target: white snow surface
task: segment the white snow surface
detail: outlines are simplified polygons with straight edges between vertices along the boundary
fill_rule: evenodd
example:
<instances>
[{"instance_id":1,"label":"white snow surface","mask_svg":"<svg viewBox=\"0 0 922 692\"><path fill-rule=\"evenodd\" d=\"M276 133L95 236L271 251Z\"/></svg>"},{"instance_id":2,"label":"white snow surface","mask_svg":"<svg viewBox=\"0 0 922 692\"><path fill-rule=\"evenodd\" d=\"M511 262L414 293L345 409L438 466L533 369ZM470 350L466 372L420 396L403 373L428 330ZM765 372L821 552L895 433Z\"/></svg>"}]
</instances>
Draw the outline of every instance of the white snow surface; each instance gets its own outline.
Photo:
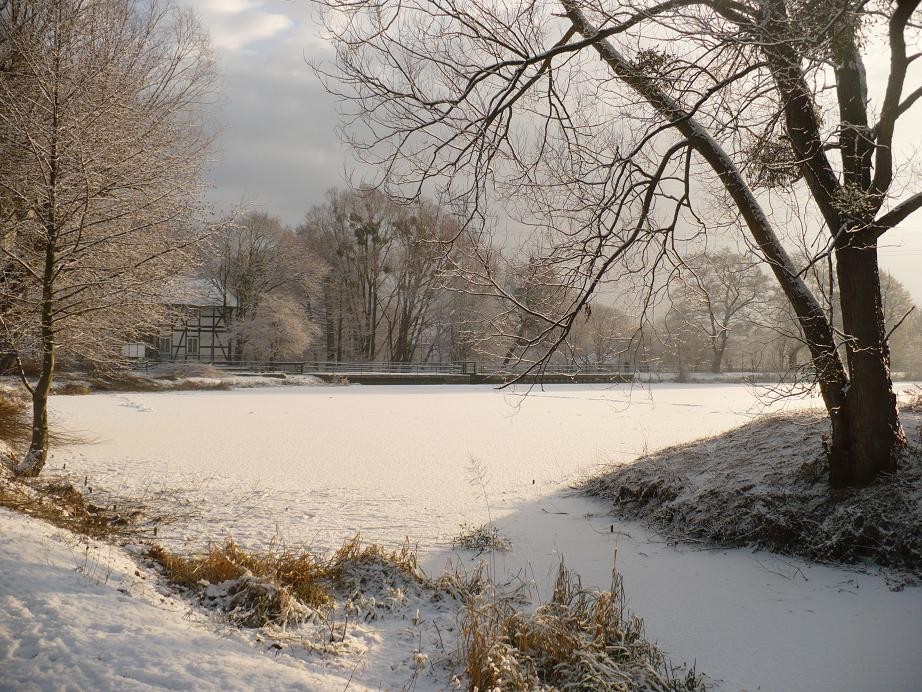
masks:
<instances>
[{"instance_id":1,"label":"white snow surface","mask_svg":"<svg viewBox=\"0 0 922 692\"><path fill-rule=\"evenodd\" d=\"M638 525L614 520L604 503L568 493L568 486L605 463L630 461L642 452L724 431L766 411L748 385L662 385L641 389L626 386L551 386L529 393L480 387L298 387L234 391L109 394L52 398L53 420L67 431L81 433L94 443L56 450L47 468L48 474L65 473L127 496L155 496L195 515L159 536L168 547L191 549L228 534L255 548L275 538L330 550L357 531L370 540L397 544L406 536L421 546L426 570L436 575L454 553L449 546L461 523L474 524L492 520L514 549L494 557L498 576L517 574L546 597L560 557L590 586L607 587L615 549L631 609L645 619L648 633L677 662L690 662L726 690L922 690L922 587L891 592L881 575L814 565L768 553L672 546ZM215 671L202 676L196 656L171 663L204 687L251 688L247 675L264 676L257 688L283 688L296 678L303 689L343 689L350 671L329 673L329 659L268 658L232 635L224 639L171 613L170 637L177 648L213 646ZM86 649L94 640L72 631L54 632L52 611L73 607L27 586L32 572L45 581L47 559L19 543L38 540L35 527L2 535L0 593L7 622L0 621L0 672L15 655L3 651L18 626L42 646L70 647L71 658L96 656ZM163 607L142 598L128 607L110 586L82 582L70 567L68 578L83 621L132 629L133 609ZM367 647L355 664L351 689L386 689L400 680L386 663L401 657L388 652L382 637L369 630ZM444 689L449 679L434 675L416 680L416 689ZM125 673L105 646L99 676L108 661L113 676ZM150 652L129 646L140 659L168 655L152 643ZM90 605L98 590L109 588L97 607ZM817 402L787 400L783 406L807 406ZM13 601L33 598L23 612ZM12 569L5 554L15 547ZM28 671L28 661L10 670ZM137 684L162 684L153 677Z\"/></svg>"},{"instance_id":2,"label":"white snow surface","mask_svg":"<svg viewBox=\"0 0 922 692\"><path fill-rule=\"evenodd\" d=\"M110 545L77 539L73 534L0 508L0 622L0 690L28 690L267 689L291 690L344 688L348 677L309 670L289 656L276 657L254 647L247 638L233 631L219 632L188 610L188 606L155 589L156 575L139 567L125 552Z\"/></svg>"}]
</instances>

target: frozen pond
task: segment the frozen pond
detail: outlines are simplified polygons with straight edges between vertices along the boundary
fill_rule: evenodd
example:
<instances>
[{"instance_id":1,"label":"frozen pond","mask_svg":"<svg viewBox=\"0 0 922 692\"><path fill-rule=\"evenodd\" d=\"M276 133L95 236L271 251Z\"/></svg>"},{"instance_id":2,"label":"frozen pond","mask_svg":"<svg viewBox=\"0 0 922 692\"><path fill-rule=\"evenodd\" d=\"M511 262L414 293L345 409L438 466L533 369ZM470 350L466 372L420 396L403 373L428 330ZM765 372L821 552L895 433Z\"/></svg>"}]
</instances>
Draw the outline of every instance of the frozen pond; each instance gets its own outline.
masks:
<instances>
[{"instance_id":1,"label":"frozen pond","mask_svg":"<svg viewBox=\"0 0 922 692\"><path fill-rule=\"evenodd\" d=\"M724 431L765 410L750 387L742 385L657 385L654 390L617 386L550 386L540 390L499 391L489 387L439 386L305 387L206 392L108 394L52 398L53 420L98 442L55 454L52 464L88 474L124 492L147 494L162 487L173 488L220 503L222 526L244 542L268 540L278 530L286 540L330 547L357 531L377 540L400 542L406 536L426 547L451 539L462 522L481 522L514 511L519 504L540 498L605 463L631 460L644 451ZM485 474L483 487L477 479L476 464Z\"/></svg>"},{"instance_id":2,"label":"frozen pond","mask_svg":"<svg viewBox=\"0 0 922 692\"><path fill-rule=\"evenodd\" d=\"M422 548L426 568L435 574L452 554L450 543L462 523L479 524L491 518L515 548L496 562L497 573L521 575L544 597L560 556L590 585L607 586L615 548L631 607L647 621L648 630L677 661L697 659L698 667L731 689L916 690L922 671L917 649L922 633L922 588L893 593L879 576L823 567L750 551L705 551L671 546L634 524L614 523L603 504L569 494L566 486L605 463L630 461L642 452L722 432L767 410L749 385L662 385L642 389L625 386L550 386L542 390L498 391L489 387L299 387L208 392L106 394L52 398L54 421L95 441L55 452L49 471L62 468L128 495L166 494L199 514L163 538L168 542L203 543L229 533L245 544L262 545L277 535L287 542L330 548L357 532L377 541L397 543L408 537ZM808 407L817 402L786 400L784 407Z\"/></svg>"}]
</instances>

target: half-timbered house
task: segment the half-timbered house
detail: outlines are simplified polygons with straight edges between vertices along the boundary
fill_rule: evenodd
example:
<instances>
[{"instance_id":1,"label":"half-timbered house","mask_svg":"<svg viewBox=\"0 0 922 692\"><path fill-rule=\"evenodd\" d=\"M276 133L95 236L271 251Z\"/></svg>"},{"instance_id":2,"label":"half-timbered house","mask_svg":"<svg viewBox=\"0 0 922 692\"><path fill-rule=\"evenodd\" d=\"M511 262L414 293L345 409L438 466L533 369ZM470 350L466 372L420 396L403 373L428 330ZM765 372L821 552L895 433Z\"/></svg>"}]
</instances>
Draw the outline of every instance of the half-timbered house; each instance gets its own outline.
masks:
<instances>
[{"instance_id":1,"label":"half-timbered house","mask_svg":"<svg viewBox=\"0 0 922 692\"><path fill-rule=\"evenodd\" d=\"M167 298L176 319L173 325L162 330L153 346L159 361L200 361L205 362L228 361L234 359L233 319L236 308L236 301L233 296L223 294L209 281L200 279L186 281Z\"/></svg>"}]
</instances>

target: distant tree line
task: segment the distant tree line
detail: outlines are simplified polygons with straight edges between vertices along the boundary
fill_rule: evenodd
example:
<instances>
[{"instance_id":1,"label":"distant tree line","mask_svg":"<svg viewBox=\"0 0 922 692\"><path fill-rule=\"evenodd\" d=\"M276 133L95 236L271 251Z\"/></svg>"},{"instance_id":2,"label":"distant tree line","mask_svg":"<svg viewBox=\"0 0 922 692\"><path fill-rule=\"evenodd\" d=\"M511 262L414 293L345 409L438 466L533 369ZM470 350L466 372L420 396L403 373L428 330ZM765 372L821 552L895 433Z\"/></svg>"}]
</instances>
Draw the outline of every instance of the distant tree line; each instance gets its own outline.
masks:
<instances>
[{"instance_id":1,"label":"distant tree line","mask_svg":"<svg viewBox=\"0 0 922 692\"><path fill-rule=\"evenodd\" d=\"M794 375L811 359L793 309L763 266L747 255L728 248L704 251L678 263L661 289L659 300L643 322L622 299L589 303L564 338L548 316L574 295L555 267L521 253L472 242L457 216L431 200L404 207L375 191L335 189L293 229L265 212L250 212L224 224L204 248L203 272L227 301L234 300L233 357L248 360L301 360L345 362L477 361L519 370L537 362L553 344L557 349L548 362L582 368L604 365L671 372L681 379L694 372L773 372ZM885 272L882 280L885 318L891 333L892 367L905 374L922 373L922 318L905 287ZM822 299L831 323L840 325L826 267L817 263L805 280Z\"/></svg>"}]
</instances>

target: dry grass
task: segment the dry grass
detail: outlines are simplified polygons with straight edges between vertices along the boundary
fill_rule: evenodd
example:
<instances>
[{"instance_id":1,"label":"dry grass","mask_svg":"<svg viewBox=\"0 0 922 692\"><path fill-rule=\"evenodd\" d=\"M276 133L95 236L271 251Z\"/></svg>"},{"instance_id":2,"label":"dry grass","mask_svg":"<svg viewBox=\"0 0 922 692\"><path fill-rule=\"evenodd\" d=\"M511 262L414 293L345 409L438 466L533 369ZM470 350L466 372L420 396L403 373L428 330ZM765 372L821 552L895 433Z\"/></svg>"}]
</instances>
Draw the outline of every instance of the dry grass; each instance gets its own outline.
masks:
<instances>
[{"instance_id":1,"label":"dry grass","mask_svg":"<svg viewBox=\"0 0 922 692\"><path fill-rule=\"evenodd\" d=\"M204 367L189 371L211 373L207 375L194 375L177 370L167 372L153 371L149 374L140 374L135 372L121 371L92 376L82 376L78 382L64 382L58 390L62 393L125 392L191 391L210 390L225 390L230 388L229 384L219 379L224 375L214 367ZM191 377L199 379L181 379L185 377ZM68 388L74 388L73 392L67 392Z\"/></svg>"},{"instance_id":2,"label":"dry grass","mask_svg":"<svg viewBox=\"0 0 922 692\"><path fill-rule=\"evenodd\" d=\"M231 622L244 627L286 626L304 621L320 610L329 609L334 601L327 585L326 566L311 553L272 548L264 553L249 552L242 549L231 539L221 545L213 545L202 555L186 557L178 556L157 545L151 546L147 554L161 566L167 579L173 583L198 593L206 606L221 610Z\"/></svg>"},{"instance_id":3,"label":"dry grass","mask_svg":"<svg viewBox=\"0 0 922 692\"><path fill-rule=\"evenodd\" d=\"M907 402L901 409L909 412L918 413L922 412L922 386L916 385L910 393L909 391L909 397Z\"/></svg>"},{"instance_id":4,"label":"dry grass","mask_svg":"<svg viewBox=\"0 0 922 692\"><path fill-rule=\"evenodd\" d=\"M250 552L242 549L230 538L222 545L213 545L202 555L186 557L178 556L157 545L150 547L148 555L161 565L167 578L173 583L193 590L198 587L236 579L248 574L274 582L307 605L317 608L328 606L333 600L325 583L329 576L327 566L310 552L271 548L264 552Z\"/></svg>"},{"instance_id":5,"label":"dry grass","mask_svg":"<svg viewBox=\"0 0 922 692\"><path fill-rule=\"evenodd\" d=\"M203 604L223 612L231 622L244 627L286 626L317 617L330 617L337 591L353 593L358 589L370 589L376 586L375 582L392 580L396 577L422 580L415 551L407 544L396 550L389 550L377 544L366 544L356 535L327 558L306 550L286 548L273 543L267 551L246 551L230 539L221 545L212 545L203 555L179 556L157 545L151 546L147 555L162 567L168 581L198 594Z\"/></svg>"},{"instance_id":6,"label":"dry grass","mask_svg":"<svg viewBox=\"0 0 922 692\"><path fill-rule=\"evenodd\" d=\"M201 380L186 380L180 381L168 388L174 391L195 391L218 390L228 390L232 388L227 382L209 379Z\"/></svg>"},{"instance_id":7,"label":"dry grass","mask_svg":"<svg viewBox=\"0 0 922 692\"><path fill-rule=\"evenodd\" d=\"M128 502L115 502L105 507L89 501L81 491L68 481L60 479L28 478L17 478L7 469L0 469L0 506L40 519L70 531L97 539L124 541L140 539L147 531L139 522L142 513L141 506Z\"/></svg>"},{"instance_id":8,"label":"dry grass","mask_svg":"<svg viewBox=\"0 0 922 692\"><path fill-rule=\"evenodd\" d=\"M185 363L165 363L152 368L151 375L160 378L173 380L192 377L220 379L225 375L224 371L208 363L190 362Z\"/></svg>"},{"instance_id":9,"label":"dry grass","mask_svg":"<svg viewBox=\"0 0 922 692\"><path fill-rule=\"evenodd\" d=\"M828 482L828 465L823 446L823 435L828 433L828 418L817 412L801 412L761 418L719 436L665 449L612 469L581 484L580 490L610 501L616 513L623 518L645 521L669 539L736 547L753 546L824 563L865 565L890 568L897 585L922 576L922 416L903 407L901 419L911 442L901 455L896 473L884 475L868 487L831 491Z\"/></svg>"},{"instance_id":10,"label":"dry grass","mask_svg":"<svg viewBox=\"0 0 922 692\"><path fill-rule=\"evenodd\" d=\"M77 396L88 395L92 393L92 390L90 386L81 382L66 382L55 392L64 395Z\"/></svg>"},{"instance_id":11,"label":"dry grass","mask_svg":"<svg viewBox=\"0 0 922 692\"><path fill-rule=\"evenodd\" d=\"M29 401L24 397L3 391L0 395L0 441L4 442L14 450L29 442L31 437L31 415Z\"/></svg>"},{"instance_id":12,"label":"dry grass","mask_svg":"<svg viewBox=\"0 0 922 692\"><path fill-rule=\"evenodd\" d=\"M507 552L511 549L512 545L508 538L502 536L494 524L487 523L480 525L461 524L458 536L454 537L451 544L453 548L469 550L481 553L490 551Z\"/></svg>"},{"instance_id":13,"label":"dry grass","mask_svg":"<svg viewBox=\"0 0 922 692\"><path fill-rule=\"evenodd\" d=\"M475 599L464 608L461 629L461 643L469 689L514 691L547 690L592 690L618 692L632 690L705 690L703 679L692 669L679 678L656 646L645 640L642 621L626 612L620 576L614 571L611 591L589 591L582 589L578 578L561 564L552 600L531 613L521 611L515 598L485 594Z\"/></svg>"},{"instance_id":14,"label":"dry grass","mask_svg":"<svg viewBox=\"0 0 922 692\"><path fill-rule=\"evenodd\" d=\"M361 568L382 569L413 579L423 580L424 578L419 567L416 548L407 541L398 549L390 550L378 544L363 542L360 535L356 534L353 538L349 539L334 553L327 563L328 575L337 586L349 586L350 581Z\"/></svg>"}]
</instances>

